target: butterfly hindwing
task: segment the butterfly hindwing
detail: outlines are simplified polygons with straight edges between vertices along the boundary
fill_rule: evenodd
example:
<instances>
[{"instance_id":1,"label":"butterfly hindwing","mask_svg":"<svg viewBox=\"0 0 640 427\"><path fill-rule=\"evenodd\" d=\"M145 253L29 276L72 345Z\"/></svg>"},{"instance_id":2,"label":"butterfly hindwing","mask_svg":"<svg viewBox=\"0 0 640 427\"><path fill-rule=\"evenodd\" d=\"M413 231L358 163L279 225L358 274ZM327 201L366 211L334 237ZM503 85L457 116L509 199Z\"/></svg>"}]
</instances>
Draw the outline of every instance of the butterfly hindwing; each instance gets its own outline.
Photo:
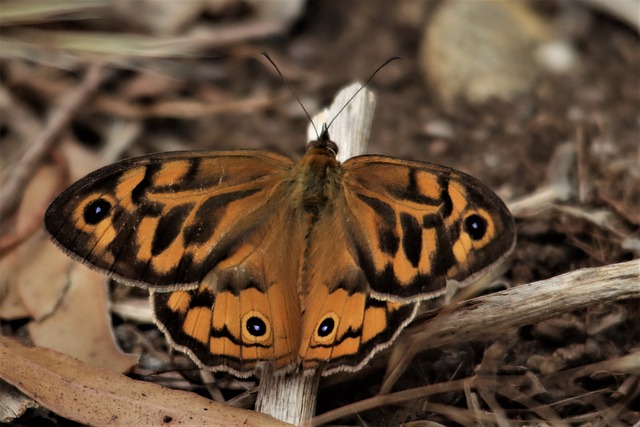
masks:
<instances>
[{"instance_id":1,"label":"butterfly hindwing","mask_svg":"<svg viewBox=\"0 0 640 427\"><path fill-rule=\"evenodd\" d=\"M150 299L156 322L174 347L187 354L201 367L217 371L223 370L240 377L250 376L262 362L269 361L277 371L291 367L295 362L295 343L297 331L294 327L295 323L281 311L286 301L283 286L274 286L264 292L254 287L247 288L235 294L229 290L215 293L204 283L199 288L190 290L177 290L170 292L151 292Z\"/></svg>"},{"instance_id":2,"label":"butterfly hindwing","mask_svg":"<svg viewBox=\"0 0 640 427\"><path fill-rule=\"evenodd\" d=\"M321 367L325 376L335 372L359 370L378 352L391 344L402 330L415 317L418 302L403 303L381 300L371 297L366 280L351 258L347 264L338 259L347 256L348 252L335 252L333 268L313 268L314 264L306 265L310 272L307 276L309 287L308 293L304 299L304 311L301 343L299 353L303 369L313 369ZM323 247L323 242L319 241L317 246L311 242L312 247Z\"/></svg>"},{"instance_id":3,"label":"butterfly hindwing","mask_svg":"<svg viewBox=\"0 0 640 427\"><path fill-rule=\"evenodd\" d=\"M253 374L262 362L270 362L274 369L283 371L294 366L297 361L297 348L300 337L301 311L299 294L297 290L298 274L304 253L305 230L301 221L296 221L281 192L285 187L274 187L271 200L275 206L254 223L254 227L235 248L234 254L220 263L201 281L198 289L182 289L169 292L153 292L151 298L157 323L175 347L190 355L199 366L216 371L222 370L243 377Z\"/></svg>"}]
</instances>

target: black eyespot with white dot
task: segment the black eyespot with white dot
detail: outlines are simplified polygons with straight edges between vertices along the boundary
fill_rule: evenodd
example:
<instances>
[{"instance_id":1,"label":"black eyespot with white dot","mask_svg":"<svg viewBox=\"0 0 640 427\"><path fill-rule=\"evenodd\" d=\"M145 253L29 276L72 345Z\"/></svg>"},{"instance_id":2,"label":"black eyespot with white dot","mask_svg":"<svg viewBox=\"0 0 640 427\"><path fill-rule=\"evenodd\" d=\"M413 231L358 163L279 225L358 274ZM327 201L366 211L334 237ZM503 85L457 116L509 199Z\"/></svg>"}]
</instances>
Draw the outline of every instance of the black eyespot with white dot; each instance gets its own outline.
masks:
<instances>
[{"instance_id":1,"label":"black eyespot with white dot","mask_svg":"<svg viewBox=\"0 0 640 427\"><path fill-rule=\"evenodd\" d=\"M110 202L102 198L99 198L87 204L84 209L83 216L85 222L90 225L95 225L110 216L111 212L112 206Z\"/></svg>"},{"instance_id":2,"label":"black eyespot with white dot","mask_svg":"<svg viewBox=\"0 0 640 427\"><path fill-rule=\"evenodd\" d=\"M251 316L253 317L248 318L245 326L247 330L250 335L256 337L260 337L264 336L267 332L267 326L264 321L260 318L256 316Z\"/></svg>"},{"instance_id":3,"label":"black eyespot with white dot","mask_svg":"<svg viewBox=\"0 0 640 427\"><path fill-rule=\"evenodd\" d=\"M335 327L335 322L333 318L331 317L327 317L322 321L318 327L317 333L319 337L326 337L330 335L333 331Z\"/></svg>"},{"instance_id":4,"label":"black eyespot with white dot","mask_svg":"<svg viewBox=\"0 0 640 427\"><path fill-rule=\"evenodd\" d=\"M464 219L464 229L467 234L474 240L480 240L486 235L487 229L487 220L481 216L477 214L473 214Z\"/></svg>"}]
</instances>

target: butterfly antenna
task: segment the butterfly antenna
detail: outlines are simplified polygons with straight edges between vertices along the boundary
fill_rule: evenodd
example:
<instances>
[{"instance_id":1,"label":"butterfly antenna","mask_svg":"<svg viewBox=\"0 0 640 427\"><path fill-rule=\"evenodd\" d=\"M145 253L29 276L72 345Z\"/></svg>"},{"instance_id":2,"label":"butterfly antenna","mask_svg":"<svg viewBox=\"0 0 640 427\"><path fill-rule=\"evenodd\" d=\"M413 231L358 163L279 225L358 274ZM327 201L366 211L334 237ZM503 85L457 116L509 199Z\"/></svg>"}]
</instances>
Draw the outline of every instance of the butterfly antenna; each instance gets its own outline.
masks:
<instances>
[{"instance_id":1,"label":"butterfly antenna","mask_svg":"<svg viewBox=\"0 0 640 427\"><path fill-rule=\"evenodd\" d=\"M378 67L362 85L347 101L341 109L337 112L333 118L326 127L328 132L328 129L340 114L349 104L367 85L375 76L380 70L393 61L403 59L399 56L395 56L388 59Z\"/></svg>"},{"instance_id":2,"label":"butterfly antenna","mask_svg":"<svg viewBox=\"0 0 640 427\"><path fill-rule=\"evenodd\" d=\"M288 81L285 78L279 68L271 58L266 51L262 51L261 54L263 56L269 61L274 68L293 96L301 107L307 117L313 128L317 138L320 139L320 135L319 135L316 127L310 115Z\"/></svg>"}]
</instances>

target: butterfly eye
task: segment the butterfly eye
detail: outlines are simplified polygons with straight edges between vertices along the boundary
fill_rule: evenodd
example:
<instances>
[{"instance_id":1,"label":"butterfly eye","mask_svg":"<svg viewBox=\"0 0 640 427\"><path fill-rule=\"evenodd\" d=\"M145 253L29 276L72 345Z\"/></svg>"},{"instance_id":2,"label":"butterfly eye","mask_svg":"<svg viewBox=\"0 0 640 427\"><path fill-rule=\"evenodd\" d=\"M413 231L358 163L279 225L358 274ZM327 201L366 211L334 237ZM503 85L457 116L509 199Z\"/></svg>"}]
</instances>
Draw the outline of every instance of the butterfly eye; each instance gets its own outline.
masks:
<instances>
[{"instance_id":1,"label":"butterfly eye","mask_svg":"<svg viewBox=\"0 0 640 427\"><path fill-rule=\"evenodd\" d=\"M102 198L98 198L85 206L83 214L84 221L88 224L93 225L97 224L109 216L111 211L112 206L110 202Z\"/></svg>"},{"instance_id":2,"label":"butterfly eye","mask_svg":"<svg viewBox=\"0 0 640 427\"><path fill-rule=\"evenodd\" d=\"M485 235L487 231L487 220L481 216L477 214L473 214L464 219L464 229L467 234L474 240L481 240Z\"/></svg>"},{"instance_id":3,"label":"butterfly eye","mask_svg":"<svg viewBox=\"0 0 640 427\"><path fill-rule=\"evenodd\" d=\"M263 342L269 339L271 335L270 323L266 317L261 313L255 310L253 310L243 315L243 323L244 327L242 333L244 341L249 343L252 342Z\"/></svg>"}]
</instances>

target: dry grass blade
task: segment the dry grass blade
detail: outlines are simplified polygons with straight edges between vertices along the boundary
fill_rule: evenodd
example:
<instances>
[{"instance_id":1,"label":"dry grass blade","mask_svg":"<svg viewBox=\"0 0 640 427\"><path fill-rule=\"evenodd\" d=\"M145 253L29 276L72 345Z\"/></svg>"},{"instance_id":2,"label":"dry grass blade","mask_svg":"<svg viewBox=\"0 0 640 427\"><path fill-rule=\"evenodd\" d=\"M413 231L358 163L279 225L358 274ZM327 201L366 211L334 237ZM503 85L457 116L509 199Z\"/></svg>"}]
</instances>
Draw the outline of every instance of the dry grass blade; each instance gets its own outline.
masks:
<instances>
[{"instance_id":1,"label":"dry grass blade","mask_svg":"<svg viewBox=\"0 0 640 427\"><path fill-rule=\"evenodd\" d=\"M163 101L150 106L145 106L135 105L125 100L120 100L105 96L100 96L96 101L96 106L107 114L111 114L115 116L130 119L144 119L152 117L156 117L190 119L209 117L218 114L240 113L247 111L258 111L265 110L273 106L274 100L271 98L259 96L246 99L221 102L212 104L203 102L189 100L169 101Z\"/></svg>"},{"instance_id":2,"label":"dry grass blade","mask_svg":"<svg viewBox=\"0 0 640 427\"><path fill-rule=\"evenodd\" d=\"M2 39L4 53L0 54L7 58L11 57L36 59L40 55L47 56L48 52L56 51L60 54L74 55L80 60L89 61L99 57L102 61L137 68L131 59L148 58L153 61L163 58L188 58L201 57L203 50L224 47L240 41L272 36L283 31L283 23L275 21L263 21L237 24L232 26L211 28L195 35L165 38L128 33L122 33L67 31L50 31L22 28L4 32Z\"/></svg>"},{"instance_id":3,"label":"dry grass blade","mask_svg":"<svg viewBox=\"0 0 640 427\"><path fill-rule=\"evenodd\" d=\"M112 3L110 0L84 0L80 2L74 0L70 1L59 0L57 1L9 1L3 2L0 12L0 25L13 25L34 22L38 22L47 19L51 19L57 15L73 12L80 12L106 6Z\"/></svg>"},{"instance_id":4,"label":"dry grass blade","mask_svg":"<svg viewBox=\"0 0 640 427\"><path fill-rule=\"evenodd\" d=\"M423 411L429 411L444 415L464 425L475 425L486 422L490 425L513 425L506 416L506 412L500 408L494 396L496 394L502 395L504 399L509 399L517 402L527 410L555 426L567 426L570 420L562 420L552 408L569 402L557 402L553 404L541 404L529 396L517 390L520 385L530 389L532 379L537 383L537 379L526 375L518 376L478 375L473 377L404 390L399 392L372 397L325 413L312 419L306 426L319 426L344 417L385 405L398 404L417 399L424 399L437 394L465 390L469 398L477 403L477 396L471 391L476 389L478 393L494 412L467 410L455 407L427 402L421 405ZM562 372L557 375L550 375L542 379L542 383L549 385L557 380L566 382L582 376L596 373L602 370L625 373L637 373L640 368L640 358L637 353L627 356ZM610 408L603 408L600 412L602 416L614 419L616 414L624 409L624 403ZM636 397L639 392L636 384L628 389L619 391L628 395L627 402ZM582 395L583 400L589 396ZM606 411L612 412L608 417ZM473 408L473 402L468 405Z\"/></svg>"},{"instance_id":5,"label":"dry grass blade","mask_svg":"<svg viewBox=\"0 0 640 427\"><path fill-rule=\"evenodd\" d=\"M613 359L605 360L601 362L591 364L550 374L543 379L543 383L549 385L555 382L560 384L567 383L570 379L594 374L600 372L617 372L640 376L640 350L628 355Z\"/></svg>"},{"instance_id":6,"label":"dry grass blade","mask_svg":"<svg viewBox=\"0 0 640 427\"><path fill-rule=\"evenodd\" d=\"M309 422L302 425L309 426L319 426L352 414L364 411L384 405L394 404L428 396L462 389L465 383L469 379L464 379L443 383L435 384L424 386L384 395L379 395L327 412L315 417Z\"/></svg>"}]
</instances>

